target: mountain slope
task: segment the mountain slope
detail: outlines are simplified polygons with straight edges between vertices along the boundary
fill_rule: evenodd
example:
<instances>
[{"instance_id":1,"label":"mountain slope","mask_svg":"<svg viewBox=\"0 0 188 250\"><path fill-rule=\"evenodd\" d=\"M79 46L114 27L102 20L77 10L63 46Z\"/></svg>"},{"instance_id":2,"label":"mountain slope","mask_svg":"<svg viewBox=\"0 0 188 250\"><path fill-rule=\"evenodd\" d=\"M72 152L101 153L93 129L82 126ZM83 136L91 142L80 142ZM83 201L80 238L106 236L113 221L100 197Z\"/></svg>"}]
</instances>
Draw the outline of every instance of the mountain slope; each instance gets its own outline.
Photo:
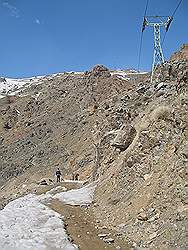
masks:
<instances>
[{"instance_id":1,"label":"mountain slope","mask_svg":"<svg viewBox=\"0 0 188 250\"><path fill-rule=\"evenodd\" d=\"M33 188L33 184L41 180L40 178L53 179L54 170L57 165L61 167L65 178L70 176L77 171L82 179L98 180L93 211L96 217L102 221L105 226L118 230L122 237L127 237L135 247L144 247L164 249L186 248L185 231L187 203L186 196L187 183L186 167L188 162L187 147L188 130L187 117L188 94L187 89L188 82L187 59L182 59L158 67L154 84L150 84L149 73L140 74L136 72L116 71L111 71L100 65L85 73L66 73L43 77L39 84L32 84L15 95L0 99L0 130L1 134L0 145L0 178L2 203L14 198L13 194L19 196ZM23 184L27 184L27 190L23 190Z\"/></svg>"}]
</instances>

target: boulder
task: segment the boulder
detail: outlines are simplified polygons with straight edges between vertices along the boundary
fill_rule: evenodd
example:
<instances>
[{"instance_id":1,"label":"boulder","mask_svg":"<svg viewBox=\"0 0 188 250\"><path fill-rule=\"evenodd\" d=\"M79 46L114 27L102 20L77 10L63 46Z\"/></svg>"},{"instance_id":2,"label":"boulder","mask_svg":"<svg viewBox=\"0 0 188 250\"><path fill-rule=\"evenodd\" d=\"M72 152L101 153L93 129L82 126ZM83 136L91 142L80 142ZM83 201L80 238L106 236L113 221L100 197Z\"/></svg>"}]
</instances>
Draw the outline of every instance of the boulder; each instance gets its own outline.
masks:
<instances>
[{"instance_id":1,"label":"boulder","mask_svg":"<svg viewBox=\"0 0 188 250\"><path fill-rule=\"evenodd\" d=\"M139 219L137 220L146 221L148 220L148 218L147 214L143 211L144 212L140 212L137 218Z\"/></svg>"},{"instance_id":2,"label":"boulder","mask_svg":"<svg viewBox=\"0 0 188 250\"><path fill-rule=\"evenodd\" d=\"M40 181L39 184L40 185L48 185L47 181L44 179Z\"/></svg>"},{"instance_id":3,"label":"boulder","mask_svg":"<svg viewBox=\"0 0 188 250\"><path fill-rule=\"evenodd\" d=\"M162 82L160 82L160 83L156 85L156 89L159 90L166 87L168 85L166 83Z\"/></svg>"},{"instance_id":4,"label":"boulder","mask_svg":"<svg viewBox=\"0 0 188 250\"><path fill-rule=\"evenodd\" d=\"M111 76L110 72L108 68L102 65L97 65L88 73L91 75L95 77L99 77L101 76L105 77L109 77Z\"/></svg>"},{"instance_id":5,"label":"boulder","mask_svg":"<svg viewBox=\"0 0 188 250\"><path fill-rule=\"evenodd\" d=\"M127 125L122 129L121 129L115 138L111 145L116 148L120 149L121 151L125 151L130 145L134 139L136 135L136 130L133 126L129 125Z\"/></svg>"}]
</instances>

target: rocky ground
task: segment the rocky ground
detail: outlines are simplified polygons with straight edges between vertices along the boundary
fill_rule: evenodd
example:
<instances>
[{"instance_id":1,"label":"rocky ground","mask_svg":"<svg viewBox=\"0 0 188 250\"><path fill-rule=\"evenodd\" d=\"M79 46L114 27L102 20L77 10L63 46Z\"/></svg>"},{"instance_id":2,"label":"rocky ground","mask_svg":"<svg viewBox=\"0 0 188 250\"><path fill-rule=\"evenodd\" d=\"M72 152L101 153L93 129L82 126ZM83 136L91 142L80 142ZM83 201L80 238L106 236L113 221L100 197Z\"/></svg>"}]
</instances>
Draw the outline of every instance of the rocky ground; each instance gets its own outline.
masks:
<instances>
[{"instance_id":1,"label":"rocky ground","mask_svg":"<svg viewBox=\"0 0 188 250\"><path fill-rule=\"evenodd\" d=\"M82 73L66 73L43 77L41 84L32 84L27 88L22 88L21 92L0 99L0 202L2 207L9 201L30 191L42 178L46 178L47 182L54 181L53 172L58 165L62 170L65 178L70 178L74 172L79 173L80 179L99 180L95 196L95 204L92 208L95 218L101 222L102 226L120 234L136 248L163 249L186 249L187 197L187 177L186 168L188 164L188 91L188 62L186 50L187 46L184 46L181 51L171 58L171 62L157 68L155 80L151 84L149 74L139 74L133 71L111 71L103 66L96 66L90 71Z\"/></svg>"},{"instance_id":2,"label":"rocky ground","mask_svg":"<svg viewBox=\"0 0 188 250\"><path fill-rule=\"evenodd\" d=\"M183 44L183 45L180 50L180 51L175 52L175 53L171 56L170 61L174 62L172 61L180 61L188 58L188 44Z\"/></svg>"},{"instance_id":3,"label":"rocky ground","mask_svg":"<svg viewBox=\"0 0 188 250\"><path fill-rule=\"evenodd\" d=\"M102 250L107 249L105 250L119 249L126 250L130 249L130 248L125 240L126 239L122 239L122 234L115 231L111 230L106 227L102 225L100 220L95 220L91 211L90 212L91 207L84 207L76 206L78 207L73 207L69 205L62 205L62 203L57 201L53 201L50 205L50 209L51 208L64 216L66 223L66 229L69 235L71 241L73 241L80 249L85 250L90 250L88 249L97 250Z\"/></svg>"}]
</instances>

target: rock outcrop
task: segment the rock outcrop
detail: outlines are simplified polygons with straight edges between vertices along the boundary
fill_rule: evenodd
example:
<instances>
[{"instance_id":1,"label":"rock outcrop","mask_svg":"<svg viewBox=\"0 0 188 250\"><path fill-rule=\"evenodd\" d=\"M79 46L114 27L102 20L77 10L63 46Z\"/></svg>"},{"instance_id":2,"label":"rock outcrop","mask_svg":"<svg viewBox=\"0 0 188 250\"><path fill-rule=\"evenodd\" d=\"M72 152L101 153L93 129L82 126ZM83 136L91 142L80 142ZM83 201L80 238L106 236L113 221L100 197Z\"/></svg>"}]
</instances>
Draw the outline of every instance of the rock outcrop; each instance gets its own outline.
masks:
<instances>
[{"instance_id":1,"label":"rock outcrop","mask_svg":"<svg viewBox=\"0 0 188 250\"><path fill-rule=\"evenodd\" d=\"M180 50L181 51L176 52L170 57L170 61L172 62L174 61L178 61L187 60L188 58L188 44L183 44L183 45Z\"/></svg>"}]
</instances>

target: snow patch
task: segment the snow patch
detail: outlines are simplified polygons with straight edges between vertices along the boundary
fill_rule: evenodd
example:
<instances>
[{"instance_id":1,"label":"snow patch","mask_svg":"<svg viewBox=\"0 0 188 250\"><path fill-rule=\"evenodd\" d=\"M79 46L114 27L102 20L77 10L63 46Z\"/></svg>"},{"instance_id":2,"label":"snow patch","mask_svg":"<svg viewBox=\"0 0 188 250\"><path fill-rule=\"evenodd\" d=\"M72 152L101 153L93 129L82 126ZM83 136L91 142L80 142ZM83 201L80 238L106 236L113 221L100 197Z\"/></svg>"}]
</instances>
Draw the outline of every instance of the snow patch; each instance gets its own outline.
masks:
<instances>
[{"instance_id":1,"label":"snow patch","mask_svg":"<svg viewBox=\"0 0 188 250\"><path fill-rule=\"evenodd\" d=\"M53 198L53 199L57 199L63 202L64 203L71 205L84 205L91 204L93 200L93 197L96 186L96 184L92 183L79 189L76 189L65 192L62 192L54 195Z\"/></svg>"},{"instance_id":2,"label":"snow patch","mask_svg":"<svg viewBox=\"0 0 188 250\"><path fill-rule=\"evenodd\" d=\"M1 78L0 76L0 98L3 98L6 94L10 95L14 95L18 94L23 90L33 85L37 85L43 83L44 80L51 80L55 77L58 78L65 74L65 73L54 73L54 74L38 76L27 78L20 79L6 78ZM82 74L84 73L82 72L68 72L66 73ZM37 97L38 99L38 96Z\"/></svg>"},{"instance_id":3,"label":"snow patch","mask_svg":"<svg viewBox=\"0 0 188 250\"><path fill-rule=\"evenodd\" d=\"M111 72L111 76L115 76L121 79L126 80L130 80L129 76L128 78L126 72L122 71L118 70L120 71L117 71Z\"/></svg>"},{"instance_id":4,"label":"snow patch","mask_svg":"<svg viewBox=\"0 0 188 250\"><path fill-rule=\"evenodd\" d=\"M38 76L40 77L36 77L21 79L17 79L5 78L5 81L1 81L0 84L0 98L4 97L7 94L11 95L15 95L19 93L20 93L20 91L26 88L31 86L32 85L37 85L42 83L44 78L44 76Z\"/></svg>"},{"instance_id":5,"label":"snow patch","mask_svg":"<svg viewBox=\"0 0 188 250\"><path fill-rule=\"evenodd\" d=\"M133 70L129 71L117 70L116 71L112 71L111 74L111 76L116 76L121 79L126 80L130 80L131 75L132 76L139 75L143 75L149 73L147 72L140 72Z\"/></svg>"},{"instance_id":6,"label":"snow patch","mask_svg":"<svg viewBox=\"0 0 188 250\"><path fill-rule=\"evenodd\" d=\"M30 194L15 200L6 205L4 209L0 211L0 249L5 250L23 250L27 249L42 250L42 249L49 250L55 249L74 250L78 250L78 247L70 242L66 233L64 226L63 216L49 208L48 206L43 204L44 202L48 202L53 199L58 199L64 203L72 205L85 205L92 204L94 192L96 187L96 183L92 183L81 188L59 193L54 195L53 192L59 190L64 187L58 186L44 194L38 195L34 194Z\"/></svg>"},{"instance_id":7,"label":"snow patch","mask_svg":"<svg viewBox=\"0 0 188 250\"><path fill-rule=\"evenodd\" d=\"M57 191L60 191L58 192L63 191L67 191L67 188L62 186L58 186L54 188L53 188L45 193L48 194L52 194Z\"/></svg>"},{"instance_id":8,"label":"snow patch","mask_svg":"<svg viewBox=\"0 0 188 250\"><path fill-rule=\"evenodd\" d=\"M69 183L73 183L84 184L86 181L72 180L65 180L62 182Z\"/></svg>"},{"instance_id":9,"label":"snow patch","mask_svg":"<svg viewBox=\"0 0 188 250\"><path fill-rule=\"evenodd\" d=\"M32 194L30 194L15 200L9 203L4 209L0 211L0 249L4 250L8 250L12 249L17 250L33 249L38 250L46 249L47 250L54 249L75 250L79 248L75 245L70 243L68 237L64 228L64 224L63 217L40 202L44 200L44 199L52 197L49 195L43 195L39 196Z\"/></svg>"}]
</instances>

